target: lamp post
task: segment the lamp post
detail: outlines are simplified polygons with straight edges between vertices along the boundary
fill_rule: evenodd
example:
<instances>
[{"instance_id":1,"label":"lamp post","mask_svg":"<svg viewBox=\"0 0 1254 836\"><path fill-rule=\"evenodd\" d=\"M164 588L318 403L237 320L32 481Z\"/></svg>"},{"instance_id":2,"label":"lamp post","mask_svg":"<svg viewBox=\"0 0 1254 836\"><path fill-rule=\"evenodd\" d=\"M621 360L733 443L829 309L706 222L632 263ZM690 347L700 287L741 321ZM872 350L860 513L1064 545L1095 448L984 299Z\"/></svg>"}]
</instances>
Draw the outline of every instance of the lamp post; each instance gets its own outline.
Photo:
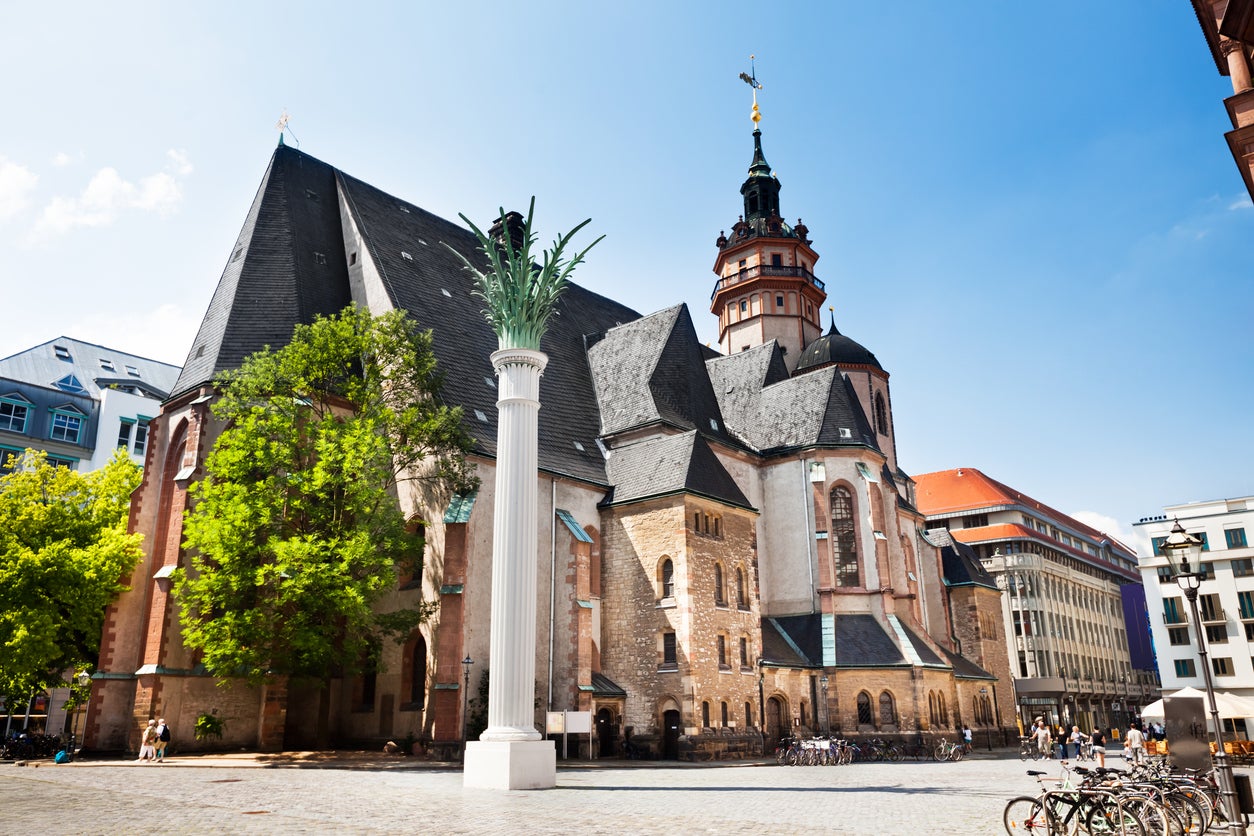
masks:
<instances>
[{"instance_id":1,"label":"lamp post","mask_svg":"<svg viewBox=\"0 0 1254 836\"><path fill-rule=\"evenodd\" d=\"M1177 519L1161 548L1168 561L1173 576L1189 603L1192 623L1197 636L1198 649L1211 718L1214 727L1216 739L1215 767L1231 833L1245 836L1246 831L1236 799L1234 776L1224 746L1222 730L1210 668L1208 663L1205 636L1201 629L1197 600L1202 575L1198 571L1202 546L1202 540L1186 533Z\"/></svg>"},{"instance_id":2,"label":"lamp post","mask_svg":"<svg viewBox=\"0 0 1254 836\"><path fill-rule=\"evenodd\" d=\"M757 662L758 672L759 712L759 727L762 740L763 757L767 756L766 733L765 727L766 719L764 708L764 671L761 658Z\"/></svg>"},{"instance_id":3,"label":"lamp post","mask_svg":"<svg viewBox=\"0 0 1254 836\"><path fill-rule=\"evenodd\" d=\"M827 674L822 674L819 680L823 698L824 720L824 732L826 736L830 736L830 710L828 700L828 688L829 680Z\"/></svg>"},{"instance_id":4,"label":"lamp post","mask_svg":"<svg viewBox=\"0 0 1254 836\"><path fill-rule=\"evenodd\" d=\"M464 762L468 725L468 700L469 682L470 670L474 660L468 655L461 662L464 669L462 724L462 746L463 762Z\"/></svg>"},{"instance_id":5,"label":"lamp post","mask_svg":"<svg viewBox=\"0 0 1254 836\"><path fill-rule=\"evenodd\" d=\"M979 692L981 696L981 715L986 726L986 749L991 752L991 727L992 719L986 710L985 702L987 699L988 691L988 687L981 687Z\"/></svg>"},{"instance_id":6,"label":"lamp post","mask_svg":"<svg viewBox=\"0 0 1254 836\"><path fill-rule=\"evenodd\" d=\"M74 714L69 752L71 757L75 756L75 751L78 747L77 728L80 710L78 701L74 707ZM77 674L75 678L81 689L87 688L91 681L91 674L85 669Z\"/></svg>"}]
</instances>

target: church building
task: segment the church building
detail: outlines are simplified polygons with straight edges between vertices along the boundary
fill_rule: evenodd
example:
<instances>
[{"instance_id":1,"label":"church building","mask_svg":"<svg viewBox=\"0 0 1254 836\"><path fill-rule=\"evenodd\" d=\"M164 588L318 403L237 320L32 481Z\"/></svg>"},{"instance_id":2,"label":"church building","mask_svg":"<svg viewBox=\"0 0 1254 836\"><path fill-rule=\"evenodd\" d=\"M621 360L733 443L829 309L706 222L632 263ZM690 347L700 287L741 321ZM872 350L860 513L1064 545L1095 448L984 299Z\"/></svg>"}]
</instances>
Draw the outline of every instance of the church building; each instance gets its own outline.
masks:
<instances>
[{"instance_id":1,"label":"church building","mask_svg":"<svg viewBox=\"0 0 1254 836\"><path fill-rule=\"evenodd\" d=\"M658 758L732 758L758 755L791 734L954 739L963 724L993 733L1014 722L1005 646L998 619L979 619L986 584L977 561L926 533L912 479L898 466L889 377L872 352L819 319L826 294L807 227L784 218L757 124L738 220L717 239L711 312L719 320L720 352L699 343L690 310L682 304L644 315L575 284L566 289L540 348L550 358L540 387L538 489L536 723L543 730L545 711L591 711L594 754L616 756L625 745ZM172 394L152 421L143 483L133 499L131 529L144 533L144 557L107 617L89 714L88 747L99 750L135 749L142 721L160 715L182 730L186 750L198 715L214 714L223 722L223 745L271 750L310 748L315 738L318 684L293 680L222 688L183 644L169 575L188 561L180 545L189 485L203 476L204 457L222 428L210 412L214 376L263 347L284 345L296 325L356 304L377 313L399 308L433 334L447 401L463 408L481 484L476 494L439 499L401 493L402 510L427 537L423 578L400 580L381 606L412 606L421 596L439 609L403 643L385 647L379 670L332 683L331 738L339 745L375 745L412 736L435 757L456 756L488 668L497 387L489 357L497 342L454 250L479 260L471 232L281 143L272 157Z\"/></svg>"}]
</instances>

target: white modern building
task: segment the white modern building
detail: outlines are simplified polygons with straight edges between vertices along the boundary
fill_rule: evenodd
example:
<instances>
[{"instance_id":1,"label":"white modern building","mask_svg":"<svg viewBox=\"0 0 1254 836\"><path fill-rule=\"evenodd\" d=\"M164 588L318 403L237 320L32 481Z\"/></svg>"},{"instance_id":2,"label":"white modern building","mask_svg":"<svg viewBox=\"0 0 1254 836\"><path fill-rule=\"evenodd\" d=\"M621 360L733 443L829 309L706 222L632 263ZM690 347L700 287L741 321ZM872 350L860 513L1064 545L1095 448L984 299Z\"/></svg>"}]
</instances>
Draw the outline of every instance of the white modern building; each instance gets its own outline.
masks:
<instances>
[{"instance_id":1,"label":"white modern building","mask_svg":"<svg viewBox=\"0 0 1254 836\"><path fill-rule=\"evenodd\" d=\"M1164 692L1169 693L1184 687L1205 688L1194 634L1189 628L1190 616L1188 601L1172 577L1162 545L1177 519L1186 532L1202 540L1201 580L1197 600L1201 628L1205 636L1216 689L1254 698L1254 549L1249 545L1254 526L1254 496L1165 506L1162 516L1144 518L1135 524L1151 539L1154 554L1140 557L1139 563L1147 598L1152 635Z\"/></svg>"}]
</instances>

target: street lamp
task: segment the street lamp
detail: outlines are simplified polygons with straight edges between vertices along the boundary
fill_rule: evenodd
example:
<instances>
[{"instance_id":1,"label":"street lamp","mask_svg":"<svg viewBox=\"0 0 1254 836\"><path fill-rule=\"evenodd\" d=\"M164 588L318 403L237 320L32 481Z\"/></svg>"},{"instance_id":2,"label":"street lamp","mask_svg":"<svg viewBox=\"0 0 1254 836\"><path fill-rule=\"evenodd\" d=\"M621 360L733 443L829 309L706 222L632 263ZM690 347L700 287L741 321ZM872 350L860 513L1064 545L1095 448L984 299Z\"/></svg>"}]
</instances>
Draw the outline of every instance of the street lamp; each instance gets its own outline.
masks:
<instances>
[{"instance_id":1,"label":"street lamp","mask_svg":"<svg viewBox=\"0 0 1254 836\"><path fill-rule=\"evenodd\" d=\"M75 754L75 750L78 746L77 729L80 711L79 707L80 703L76 702L74 708L74 715L69 752L72 758ZM76 680L82 690L87 688L91 681L91 674L85 669L76 674Z\"/></svg>"},{"instance_id":2,"label":"street lamp","mask_svg":"<svg viewBox=\"0 0 1254 836\"><path fill-rule=\"evenodd\" d=\"M1168 560L1173 577L1189 602L1192 621L1197 637L1198 649L1211 717L1216 737L1215 767L1228 818L1230 832L1244 836L1246 831L1236 799L1234 776L1224 746L1222 730L1210 668L1208 663L1205 636L1201 629L1197 601L1202 576L1198 571L1202 549L1202 539L1187 534L1176 518L1173 528L1160 548Z\"/></svg>"},{"instance_id":3,"label":"street lamp","mask_svg":"<svg viewBox=\"0 0 1254 836\"><path fill-rule=\"evenodd\" d=\"M992 719L986 705L988 691L988 687L981 687L979 691L981 698L981 716L986 726L986 744L987 750L991 752L991 725Z\"/></svg>"},{"instance_id":4,"label":"street lamp","mask_svg":"<svg viewBox=\"0 0 1254 836\"><path fill-rule=\"evenodd\" d=\"M764 757L768 754L767 749L765 724L766 718L764 708L764 678L763 659L757 660L758 674L759 712L759 728L762 741L762 748Z\"/></svg>"},{"instance_id":5,"label":"street lamp","mask_svg":"<svg viewBox=\"0 0 1254 836\"><path fill-rule=\"evenodd\" d=\"M823 697L824 719L824 727L825 735L830 736L830 710L828 700L828 688L829 680L827 674L822 674L819 680Z\"/></svg>"},{"instance_id":6,"label":"street lamp","mask_svg":"<svg viewBox=\"0 0 1254 836\"><path fill-rule=\"evenodd\" d=\"M470 670L474 660L468 655L461 662L464 669L463 703L462 718L462 753L464 762L467 741L468 719L468 700L469 682Z\"/></svg>"}]
</instances>

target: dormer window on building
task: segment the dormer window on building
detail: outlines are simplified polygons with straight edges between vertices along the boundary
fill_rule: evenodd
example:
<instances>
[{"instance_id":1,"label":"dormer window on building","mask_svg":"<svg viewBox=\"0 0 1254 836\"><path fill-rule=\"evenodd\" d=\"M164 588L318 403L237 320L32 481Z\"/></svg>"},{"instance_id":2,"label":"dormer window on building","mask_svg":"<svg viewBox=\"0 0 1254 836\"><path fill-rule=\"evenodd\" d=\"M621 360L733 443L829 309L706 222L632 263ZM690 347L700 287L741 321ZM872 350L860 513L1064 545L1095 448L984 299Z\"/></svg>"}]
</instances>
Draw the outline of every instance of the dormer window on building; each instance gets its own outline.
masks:
<instances>
[{"instance_id":1,"label":"dormer window on building","mask_svg":"<svg viewBox=\"0 0 1254 836\"><path fill-rule=\"evenodd\" d=\"M73 359L68 347L54 344L53 348L56 358L66 362L73 362Z\"/></svg>"},{"instance_id":2,"label":"dormer window on building","mask_svg":"<svg viewBox=\"0 0 1254 836\"><path fill-rule=\"evenodd\" d=\"M75 375L69 374L55 381L53 385L57 388L68 393L77 394L88 394L86 389Z\"/></svg>"},{"instance_id":3,"label":"dormer window on building","mask_svg":"<svg viewBox=\"0 0 1254 836\"><path fill-rule=\"evenodd\" d=\"M85 415L72 407L64 407L51 409L51 424L49 438L53 440L62 441L73 444L80 444Z\"/></svg>"}]
</instances>

